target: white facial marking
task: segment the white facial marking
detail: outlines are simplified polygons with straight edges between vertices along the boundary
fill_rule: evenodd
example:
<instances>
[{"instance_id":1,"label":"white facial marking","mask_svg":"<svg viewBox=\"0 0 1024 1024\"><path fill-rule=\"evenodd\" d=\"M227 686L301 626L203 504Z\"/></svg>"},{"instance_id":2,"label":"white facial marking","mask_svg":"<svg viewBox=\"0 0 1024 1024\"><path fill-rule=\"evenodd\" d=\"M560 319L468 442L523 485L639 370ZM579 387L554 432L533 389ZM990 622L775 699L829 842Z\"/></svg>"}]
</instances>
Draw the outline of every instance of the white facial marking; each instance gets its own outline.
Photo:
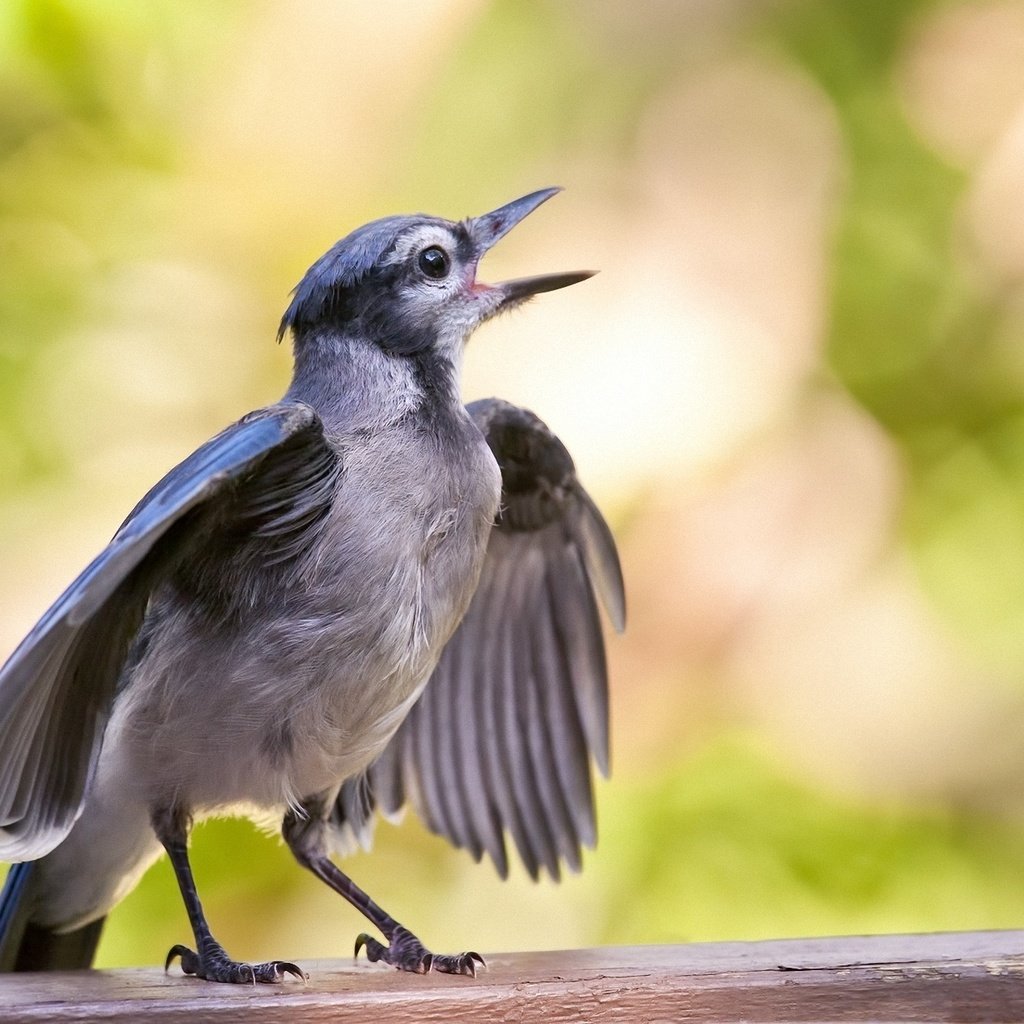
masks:
<instances>
[{"instance_id":1,"label":"white facial marking","mask_svg":"<svg viewBox=\"0 0 1024 1024\"><path fill-rule=\"evenodd\" d=\"M475 269L475 259L464 263L458 256L459 238L453 230L443 225L429 224L405 232L386 260L389 265L406 265L410 271L402 298L413 316L432 323L437 337L437 350L459 368L465 341L481 319L480 297L472 291ZM441 248L450 260L449 274L439 278L429 277L417 264L419 254L432 247Z\"/></svg>"}]
</instances>

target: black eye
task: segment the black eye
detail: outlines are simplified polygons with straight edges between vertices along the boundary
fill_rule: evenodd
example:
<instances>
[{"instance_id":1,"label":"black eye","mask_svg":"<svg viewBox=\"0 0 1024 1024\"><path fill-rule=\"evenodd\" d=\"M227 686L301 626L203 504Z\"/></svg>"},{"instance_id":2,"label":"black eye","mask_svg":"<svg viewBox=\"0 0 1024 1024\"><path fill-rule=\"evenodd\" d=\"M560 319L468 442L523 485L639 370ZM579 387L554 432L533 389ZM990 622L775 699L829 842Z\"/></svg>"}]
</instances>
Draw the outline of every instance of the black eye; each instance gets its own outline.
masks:
<instances>
[{"instance_id":1,"label":"black eye","mask_svg":"<svg viewBox=\"0 0 1024 1024\"><path fill-rule=\"evenodd\" d=\"M431 246L420 252L418 258L418 265L421 271L428 277L435 279L441 279L448 275L450 268L450 258L444 250L436 246Z\"/></svg>"}]
</instances>

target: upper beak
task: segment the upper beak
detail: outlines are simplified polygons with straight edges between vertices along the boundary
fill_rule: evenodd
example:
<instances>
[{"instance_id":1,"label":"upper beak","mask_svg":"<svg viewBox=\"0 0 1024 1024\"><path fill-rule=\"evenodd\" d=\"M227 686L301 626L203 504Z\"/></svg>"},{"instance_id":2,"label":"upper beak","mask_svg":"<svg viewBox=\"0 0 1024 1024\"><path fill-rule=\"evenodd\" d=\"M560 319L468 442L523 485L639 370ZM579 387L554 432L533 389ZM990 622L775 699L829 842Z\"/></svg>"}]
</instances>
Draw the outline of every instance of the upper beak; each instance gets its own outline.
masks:
<instances>
[{"instance_id":1,"label":"upper beak","mask_svg":"<svg viewBox=\"0 0 1024 1024\"><path fill-rule=\"evenodd\" d=\"M516 225L543 203L559 192L561 188L553 187L534 192L483 215L468 220L467 225L471 236L481 256ZM574 272L536 276L508 281L490 287L500 294L499 308L505 308L539 293L559 289L585 280L594 275L592 271Z\"/></svg>"}]
</instances>

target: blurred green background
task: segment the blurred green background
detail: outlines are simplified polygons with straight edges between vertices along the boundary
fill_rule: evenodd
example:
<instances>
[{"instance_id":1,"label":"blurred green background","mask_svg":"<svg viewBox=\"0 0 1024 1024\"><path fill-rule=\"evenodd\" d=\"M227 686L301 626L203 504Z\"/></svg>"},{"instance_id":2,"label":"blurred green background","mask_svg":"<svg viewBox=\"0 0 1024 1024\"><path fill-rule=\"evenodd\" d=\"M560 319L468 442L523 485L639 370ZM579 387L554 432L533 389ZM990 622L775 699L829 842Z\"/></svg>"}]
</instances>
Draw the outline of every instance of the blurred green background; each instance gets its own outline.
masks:
<instances>
[{"instance_id":1,"label":"blurred green background","mask_svg":"<svg viewBox=\"0 0 1024 1024\"><path fill-rule=\"evenodd\" d=\"M193 4L6 0L0 17L0 652L12 647L158 476L221 426L285 389L290 353L272 342L289 287L333 240L372 216L415 210L463 217L551 183L568 189L487 258L492 277L596 266L601 276L482 330L468 353L466 398L495 393L535 408L564 438L619 537L630 594L630 631L609 641L614 691L614 778L598 787L601 841L578 878L534 886L519 871L507 884L411 822L379 828L375 852L345 862L355 879L435 949L503 949L1024 925L1024 175L1024 3L863 0L438 0L434 2ZM280 843L237 821L200 825L193 844L198 881L217 936L243 958L347 956L362 919L293 864ZM154 964L189 931L169 868L161 862L109 920L100 965Z\"/></svg>"}]
</instances>

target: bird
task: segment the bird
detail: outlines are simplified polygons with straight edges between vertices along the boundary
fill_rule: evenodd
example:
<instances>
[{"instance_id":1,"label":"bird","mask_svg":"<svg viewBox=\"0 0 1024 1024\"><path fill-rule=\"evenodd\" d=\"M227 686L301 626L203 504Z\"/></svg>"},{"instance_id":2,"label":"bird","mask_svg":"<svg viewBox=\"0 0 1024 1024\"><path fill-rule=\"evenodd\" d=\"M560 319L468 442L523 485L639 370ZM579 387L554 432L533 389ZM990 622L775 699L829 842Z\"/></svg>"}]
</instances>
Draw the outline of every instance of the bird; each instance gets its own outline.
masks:
<instances>
[{"instance_id":1,"label":"bird","mask_svg":"<svg viewBox=\"0 0 1024 1024\"><path fill-rule=\"evenodd\" d=\"M508 874L510 841L531 877L580 869L582 848L595 844L594 776L609 771L608 672L600 606L618 632L625 624L624 578L611 530L578 479L569 451L534 413L496 398L462 403L459 373L467 340L479 325L539 294L583 282L592 272L555 273L487 285L477 279L478 263L497 241L560 189L548 187L461 222L421 214L382 217L350 232L313 264L292 293L277 336L293 341L293 374L281 401L244 415L170 470L136 505L111 540L44 614L0 669L0 860L12 862L0 898L0 972L91 967L104 919L164 852L179 886L194 941L171 948L164 966L215 983L274 983L306 973L290 960L235 961L212 934L188 860L191 825L213 815L276 822L295 860L361 911L376 931L358 935L354 951L403 971L476 975L479 953L435 954L342 872L334 859L371 840L375 821L411 805L429 829Z\"/></svg>"}]
</instances>

